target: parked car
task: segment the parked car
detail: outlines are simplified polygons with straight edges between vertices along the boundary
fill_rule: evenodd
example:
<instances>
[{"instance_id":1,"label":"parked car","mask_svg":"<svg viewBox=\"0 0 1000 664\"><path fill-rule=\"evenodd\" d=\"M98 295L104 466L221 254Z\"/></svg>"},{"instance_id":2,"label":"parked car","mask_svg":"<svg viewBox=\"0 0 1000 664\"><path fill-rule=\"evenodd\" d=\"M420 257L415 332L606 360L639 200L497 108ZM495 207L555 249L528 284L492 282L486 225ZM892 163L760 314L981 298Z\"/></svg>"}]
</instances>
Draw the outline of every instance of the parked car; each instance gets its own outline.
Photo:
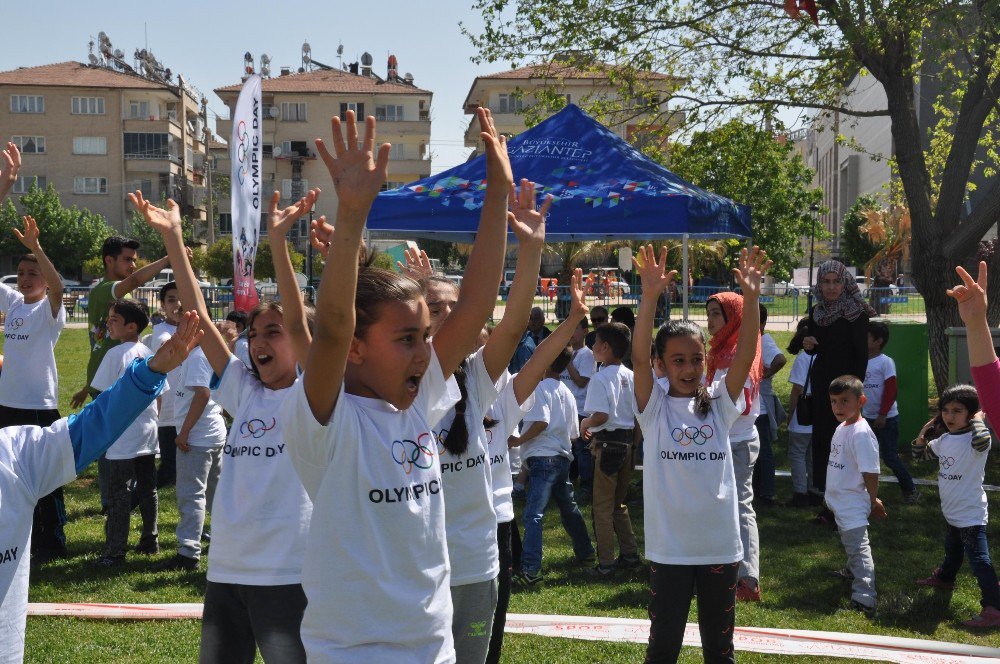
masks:
<instances>
[{"instance_id":1,"label":"parked car","mask_svg":"<svg viewBox=\"0 0 1000 664\"><path fill-rule=\"evenodd\" d=\"M6 275L0 278L0 282L1 282L15 289L17 285L17 276L15 273L10 275ZM79 281L68 279L64 277L60 277L64 287L78 287L81 285Z\"/></svg>"},{"instance_id":2,"label":"parked car","mask_svg":"<svg viewBox=\"0 0 1000 664\"><path fill-rule=\"evenodd\" d=\"M156 278L146 284L147 287L161 288L161 287L174 280L174 274L172 268L166 268L157 274ZM211 287L210 283L202 280L198 280L198 285L203 288Z\"/></svg>"},{"instance_id":3,"label":"parked car","mask_svg":"<svg viewBox=\"0 0 1000 664\"><path fill-rule=\"evenodd\" d=\"M613 296L617 294L622 296L630 294L630 285L623 281L612 281L610 285L611 292L610 295Z\"/></svg>"}]
</instances>

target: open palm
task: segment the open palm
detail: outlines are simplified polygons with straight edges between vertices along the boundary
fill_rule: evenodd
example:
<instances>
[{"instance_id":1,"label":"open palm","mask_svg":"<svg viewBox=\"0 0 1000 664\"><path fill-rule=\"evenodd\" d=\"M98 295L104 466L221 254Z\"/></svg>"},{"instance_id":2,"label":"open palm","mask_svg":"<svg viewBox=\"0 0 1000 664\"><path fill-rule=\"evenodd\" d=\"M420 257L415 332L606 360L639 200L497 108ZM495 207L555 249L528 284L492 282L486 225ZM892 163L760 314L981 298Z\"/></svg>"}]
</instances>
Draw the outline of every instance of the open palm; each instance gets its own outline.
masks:
<instances>
[{"instance_id":1,"label":"open palm","mask_svg":"<svg viewBox=\"0 0 1000 664\"><path fill-rule=\"evenodd\" d=\"M16 228L12 229L15 235L23 246L32 251L36 250L39 244L40 231L34 218L27 214L24 218L25 227L23 232Z\"/></svg>"},{"instance_id":2,"label":"open palm","mask_svg":"<svg viewBox=\"0 0 1000 664\"><path fill-rule=\"evenodd\" d=\"M739 267L733 270L736 281L744 296L752 295L760 296L763 279L773 262L767 258L766 252L755 246L750 250L742 249L739 260Z\"/></svg>"},{"instance_id":3,"label":"open palm","mask_svg":"<svg viewBox=\"0 0 1000 664\"><path fill-rule=\"evenodd\" d=\"M135 209L141 213L146 221L159 232L163 233L181 229L182 222L179 207L173 199L168 199L166 209L155 206L149 201L145 199L141 191L128 194L129 200Z\"/></svg>"},{"instance_id":4,"label":"open palm","mask_svg":"<svg viewBox=\"0 0 1000 664\"><path fill-rule=\"evenodd\" d=\"M312 209L321 192L319 188L314 188L296 202L285 208L279 209L280 192L275 191L272 196L268 216L268 231L271 236L280 237L285 237L293 224Z\"/></svg>"},{"instance_id":5,"label":"open palm","mask_svg":"<svg viewBox=\"0 0 1000 664\"><path fill-rule=\"evenodd\" d=\"M19 149L16 144L8 141L6 149L2 152L5 165L2 171L0 171L0 180L12 184L17 180L18 175L21 165L21 154Z\"/></svg>"},{"instance_id":6,"label":"open palm","mask_svg":"<svg viewBox=\"0 0 1000 664\"><path fill-rule=\"evenodd\" d=\"M663 293L674 279L677 273L676 269L665 273L668 249L665 245L661 247L658 259L653 244L639 247L639 255L632 258L633 265L640 278L643 296L657 297Z\"/></svg>"},{"instance_id":7,"label":"open palm","mask_svg":"<svg viewBox=\"0 0 1000 664\"><path fill-rule=\"evenodd\" d=\"M181 365L192 349L199 344L205 332L199 329L199 315L194 311L189 311L184 313L175 333L161 345L155 354L148 362L149 368L157 372L165 374Z\"/></svg>"},{"instance_id":8,"label":"open palm","mask_svg":"<svg viewBox=\"0 0 1000 664\"><path fill-rule=\"evenodd\" d=\"M376 156L374 149L376 134L376 120L370 116L366 119L366 128L362 146L358 146L358 130L354 112L346 111L346 123L342 123L338 116L331 119L334 154L330 152L322 139L316 139L316 146L333 180L340 205L355 209L367 210L386 181L390 147L388 143L380 145ZM346 141L342 124L346 124Z\"/></svg>"},{"instance_id":9,"label":"open palm","mask_svg":"<svg viewBox=\"0 0 1000 664\"><path fill-rule=\"evenodd\" d=\"M571 276L570 289L571 304L570 309L571 315L585 316L590 311L585 302L585 292L582 272L582 268L576 268Z\"/></svg>"},{"instance_id":10,"label":"open palm","mask_svg":"<svg viewBox=\"0 0 1000 664\"><path fill-rule=\"evenodd\" d=\"M545 237L545 219L554 197L548 195L539 210L537 206L535 183L522 179L519 191L511 184L508 199L509 212L508 217L508 224L520 244L543 244Z\"/></svg>"}]
</instances>

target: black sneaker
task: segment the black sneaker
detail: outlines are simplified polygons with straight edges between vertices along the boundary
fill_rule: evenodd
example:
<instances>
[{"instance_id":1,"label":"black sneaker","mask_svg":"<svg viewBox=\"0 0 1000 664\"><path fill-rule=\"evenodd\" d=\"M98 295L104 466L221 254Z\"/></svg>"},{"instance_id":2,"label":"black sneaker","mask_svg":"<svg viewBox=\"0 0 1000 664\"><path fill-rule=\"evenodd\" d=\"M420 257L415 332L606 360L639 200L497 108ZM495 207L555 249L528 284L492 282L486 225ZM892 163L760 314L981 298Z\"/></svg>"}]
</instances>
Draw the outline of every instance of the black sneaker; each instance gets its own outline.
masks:
<instances>
[{"instance_id":1,"label":"black sneaker","mask_svg":"<svg viewBox=\"0 0 1000 664\"><path fill-rule=\"evenodd\" d=\"M619 556L613 566L624 569L633 569L641 567L643 565L643 561L638 554L628 555L630 556Z\"/></svg>"},{"instance_id":2,"label":"black sneaker","mask_svg":"<svg viewBox=\"0 0 1000 664\"><path fill-rule=\"evenodd\" d=\"M839 569L830 571L829 574L834 577L844 580L852 580L855 578L853 574L847 567Z\"/></svg>"},{"instance_id":3,"label":"black sneaker","mask_svg":"<svg viewBox=\"0 0 1000 664\"><path fill-rule=\"evenodd\" d=\"M137 553L147 555L155 555L159 553L159 549L158 542L156 540L146 543L140 543L132 549Z\"/></svg>"},{"instance_id":4,"label":"black sneaker","mask_svg":"<svg viewBox=\"0 0 1000 664\"><path fill-rule=\"evenodd\" d=\"M91 565L97 567L106 568L117 567L123 565L125 561L125 556L109 556L103 555L91 561Z\"/></svg>"},{"instance_id":5,"label":"black sneaker","mask_svg":"<svg viewBox=\"0 0 1000 664\"><path fill-rule=\"evenodd\" d=\"M513 577L514 581L519 585L523 587L531 587L536 585L542 581L544 576L539 572L534 572L536 573L522 571Z\"/></svg>"},{"instance_id":6,"label":"black sneaker","mask_svg":"<svg viewBox=\"0 0 1000 664\"><path fill-rule=\"evenodd\" d=\"M850 605L850 609L861 613L870 619L874 618L876 611L876 607L872 606L873 607L866 606L855 600L851 600Z\"/></svg>"},{"instance_id":7,"label":"black sneaker","mask_svg":"<svg viewBox=\"0 0 1000 664\"><path fill-rule=\"evenodd\" d=\"M588 568L586 573L590 576L597 578L609 579L613 577L616 569L614 564L606 565L599 564L594 567Z\"/></svg>"},{"instance_id":8,"label":"black sneaker","mask_svg":"<svg viewBox=\"0 0 1000 664\"><path fill-rule=\"evenodd\" d=\"M160 564L156 569L164 571L193 571L199 568L199 559L192 558L178 554Z\"/></svg>"}]
</instances>

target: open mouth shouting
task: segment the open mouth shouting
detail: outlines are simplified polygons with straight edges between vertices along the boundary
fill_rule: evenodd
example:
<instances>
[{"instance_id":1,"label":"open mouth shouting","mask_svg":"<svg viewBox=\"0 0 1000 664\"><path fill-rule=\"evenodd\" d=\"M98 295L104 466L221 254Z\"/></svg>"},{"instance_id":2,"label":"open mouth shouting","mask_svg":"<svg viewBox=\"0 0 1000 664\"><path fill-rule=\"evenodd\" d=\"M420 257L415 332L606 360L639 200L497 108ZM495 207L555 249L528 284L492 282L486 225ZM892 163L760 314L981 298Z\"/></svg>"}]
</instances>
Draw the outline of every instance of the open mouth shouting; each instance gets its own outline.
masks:
<instances>
[{"instance_id":1,"label":"open mouth shouting","mask_svg":"<svg viewBox=\"0 0 1000 664\"><path fill-rule=\"evenodd\" d=\"M421 373L420 373L409 376L405 381L407 390L411 395L415 395L419 389L419 384L423 374Z\"/></svg>"},{"instance_id":2,"label":"open mouth shouting","mask_svg":"<svg viewBox=\"0 0 1000 664\"><path fill-rule=\"evenodd\" d=\"M258 354L255 356L255 360L259 368L269 364L273 359L272 355L262 354Z\"/></svg>"}]
</instances>

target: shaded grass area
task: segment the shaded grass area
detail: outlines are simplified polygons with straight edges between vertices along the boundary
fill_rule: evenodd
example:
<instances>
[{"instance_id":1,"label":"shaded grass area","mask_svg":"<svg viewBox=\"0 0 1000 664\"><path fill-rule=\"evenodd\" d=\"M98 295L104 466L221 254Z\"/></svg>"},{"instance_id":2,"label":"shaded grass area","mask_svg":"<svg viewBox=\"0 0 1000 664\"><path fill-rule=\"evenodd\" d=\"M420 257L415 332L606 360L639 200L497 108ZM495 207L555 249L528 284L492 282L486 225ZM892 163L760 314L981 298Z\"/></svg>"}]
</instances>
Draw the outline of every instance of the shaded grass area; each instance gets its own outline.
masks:
<instances>
[{"instance_id":1,"label":"shaded grass area","mask_svg":"<svg viewBox=\"0 0 1000 664\"><path fill-rule=\"evenodd\" d=\"M881 485L891 519L871 527L881 604L874 622L846 609L850 587L826 573L843 565L844 552L834 531L809 524L812 511L779 507L760 511L762 586L765 600L758 605L740 604L736 618L740 625L887 634L1000 647L1000 634L980 634L962 628L959 622L978 612L979 590L965 567L954 592L947 594L913 586L913 580L925 576L941 561L944 524L935 489L926 489L922 503L914 507L900 506L898 486ZM175 554L176 501L173 489L160 492L160 555L152 557L130 555L127 566L119 570L94 569L86 563L99 552L103 541L103 518L99 516L95 469L91 468L67 488L69 557L32 571L31 601L53 602L70 601L166 603L201 601L205 572L158 572L152 567ZM201 631L199 621L126 622L122 621L89 621L61 618L32 618L28 619L26 662L118 662L137 659L154 662L189 662L195 660ZM637 570L610 582L590 580L574 562L570 540L561 529L557 511L546 516L544 572L547 579L539 586L513 595L511 613L570 614L646 618L646 570ZM643 659L643 644L624 644L510 635L505 640L504 662L635 662ZM62 413L67 414L69 396L82 385L87 356L86 331L66 330L57 348ZM740 653L741 662L765 662L783 659L774 655ZM787 369L774 378L775 390L787 401ZM701 662L700 650L685 647L681 662ZM642 537L642 507L633 507L632 518L638 537ZM777 447L779 468L785 466L785 433L782 429ZM792 490L788 478L778 478L779 499L786 499ZM795 662L843 662L851 660L800 656ZM994 558L1000 555L997 528L989 528ZM988 481L1000 483L996 458L990 462ZM990 494L991 511L1000 510L1000 496ZM921 467L918 476L933 477L935 469ZM790 335L776 333L779 346L785 346ZM583 506L585 518L590 521L589 506ZM139 534L133 531L130 540L135 544Z\"/></svg>"}]
</instances>

